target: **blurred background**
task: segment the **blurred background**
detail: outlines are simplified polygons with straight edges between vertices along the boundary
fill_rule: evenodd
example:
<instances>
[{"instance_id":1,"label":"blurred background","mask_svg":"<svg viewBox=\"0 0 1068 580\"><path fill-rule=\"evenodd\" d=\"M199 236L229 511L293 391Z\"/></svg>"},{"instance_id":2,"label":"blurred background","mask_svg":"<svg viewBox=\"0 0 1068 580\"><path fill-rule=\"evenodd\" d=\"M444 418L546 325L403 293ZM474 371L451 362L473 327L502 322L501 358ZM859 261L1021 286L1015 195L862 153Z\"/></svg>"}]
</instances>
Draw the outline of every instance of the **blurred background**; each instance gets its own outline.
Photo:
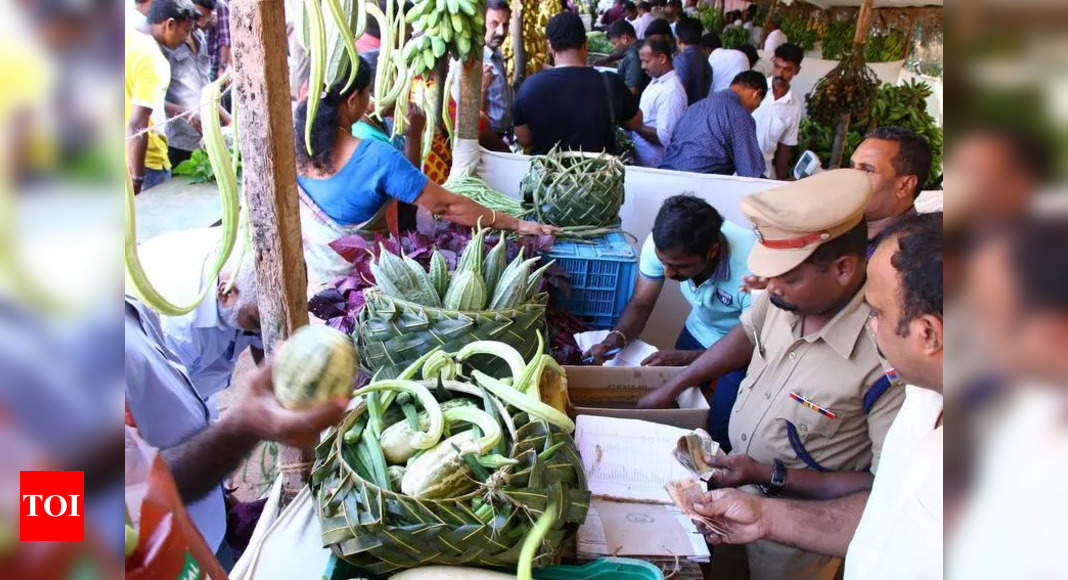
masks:
<instances>
[{"instance_id":1,"label":"blurred background","mask_svg":"<svg viewBox=\"0 0 1068 580\"><path fill-rule=\"evenodd\" d=\"M0 450L0 578L116 578L120 569L122 414L121 253L123 220L121 92L123 5L117 0L51 0L43 2L1 0L6 18L0 19ZM1063 492L1068 478L1068 205L1064 187L1068 150L1068 5L1052 1L986 1L946 5L945 167L947 360L946 547L947 576L963 578L1008 578L1021 568L1049 572L1036 577L1067 577L1068 565L1060 555L1068 504ZM87 541L84 545L20 544L17 539L18 471L26 469L80 469L86 471Z\"/></svg>"}]
</instances>

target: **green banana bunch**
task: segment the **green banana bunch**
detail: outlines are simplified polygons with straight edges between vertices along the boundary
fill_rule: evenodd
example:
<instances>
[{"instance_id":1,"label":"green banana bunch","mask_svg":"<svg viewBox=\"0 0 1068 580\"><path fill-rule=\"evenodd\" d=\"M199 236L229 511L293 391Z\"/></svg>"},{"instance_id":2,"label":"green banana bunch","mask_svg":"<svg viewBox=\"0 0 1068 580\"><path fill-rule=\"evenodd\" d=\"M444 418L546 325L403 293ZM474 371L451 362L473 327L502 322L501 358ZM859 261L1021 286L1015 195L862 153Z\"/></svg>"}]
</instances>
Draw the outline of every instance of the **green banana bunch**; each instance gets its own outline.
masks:
<instances>
[{"instance_id":1,"label":"green banana bunch","mask_svg":"<svg viewBox=\"0 0 1068 580\"><path fill-rule=\"evenodd\" d=\"M464 61L474 55L480 58L483 41L484 13L484 0L419 0L405 15L406 22L411 25L415 35L405 47L405 57L413 74L430 74L438 60L447 56Z\"/></svg>"}]
</instances>

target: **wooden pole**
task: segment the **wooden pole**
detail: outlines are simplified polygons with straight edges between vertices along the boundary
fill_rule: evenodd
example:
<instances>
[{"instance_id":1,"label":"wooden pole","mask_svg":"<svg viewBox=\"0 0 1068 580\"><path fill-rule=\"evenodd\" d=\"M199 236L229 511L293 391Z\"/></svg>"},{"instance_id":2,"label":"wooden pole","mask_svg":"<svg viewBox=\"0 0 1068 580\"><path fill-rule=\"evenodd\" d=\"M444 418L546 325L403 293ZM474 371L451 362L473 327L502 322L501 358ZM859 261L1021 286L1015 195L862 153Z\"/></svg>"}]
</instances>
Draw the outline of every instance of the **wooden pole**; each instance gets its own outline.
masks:
<instances>
[{"instance_id":1,"label":"wooden pole","mask_svg":"<svg viewBox=\"0 0 1068 580\"><path fill-rule=\"evenodd\" d=\"M452 166L449 174L458 177L472 174L476 169L481 152L478 146L479 129L482 107L482 75L483 63L481 51L476 54L471 54L468 59L461 64L460 77L460 88L455 131L456 138L453 144Z\"/></svg>"},{"instance_id":2,"label":"wooden pole","mask_svg":"<svg viewBox=\"0 0 1068 580\"><path fill-rule=\"evenodd\" d=\"M525 47L523 43L523 15L526 8L524 4L524 0L514 0L512 4L512 12L510 22L510 34L512 46L513 70L513 76L512 83L513 87L518 87L526 75L526 58Z\"/></svg>"},{"instance_id":3,"label":"wooden pole","mask_svg":"<svg viewBox=\"0 0 1068 580\"><path fill-rule=\"evenodd\" d=\"M871 24L873 0L864 0L859 10L853 44L853 52L847 57L855 59L863 65L863 51ZM843 113L836 127L830 163L830 168L839 168L842 164L847 136L851 120L849 113Z\"/></svg>"},{"instance_id":4,"label":"wooden pole","mask_svg":"<svg viewBox=\"0 0 1068 580\"><path fill-rule=\"evenodd\" d=\"M917 19L917 9L913 8L908 11L908 29L905 40L905 45L900 56L901 59L907 59L912 47Z\"/></svg>"},{"instance_id":5,"label":"wooden pole","mask_svg":"<svg viewBox=\"0 0 1068 580\"><path fill-rule=\"evenodd\" d=\"M854 39L854 44L856 50L864 45L870 30L873 11L873 0L864 0L859 10Z\"/></svg>"},{"instance_id":6,"label":"wooden pole","mask_svg":"<svg viewBox=\"0 0 1068 580\"><path fill-rule=\"evenodd\" d=\"M231 5L231 27L234 79L233 97L240 115L244 191L248 212L259 290L259 305L263 342L268 352L298 327L308 324L307 297L307 279L302 248L302 239L296 183L296 167L286 48L286 25L282 0L234 0ZM291 499L304 484L310 469L282 470L284 496ZM282 447L279 454L280 465L299 465L312 460L311 451Z\"/></svg>"},{"instance_id":7,"label":"wooden pole","mask_svg":"<svg viewBox=\"0 0 1068 580\"><path fill-rule=\"evenodd\" d=\"M460 74L460 100L458 104L456 130L458 139L478 139L478 129L481 111L482 67L481 53L477 55L471 55L467 61L463 62Z\"/></svg>"}]
</instances>

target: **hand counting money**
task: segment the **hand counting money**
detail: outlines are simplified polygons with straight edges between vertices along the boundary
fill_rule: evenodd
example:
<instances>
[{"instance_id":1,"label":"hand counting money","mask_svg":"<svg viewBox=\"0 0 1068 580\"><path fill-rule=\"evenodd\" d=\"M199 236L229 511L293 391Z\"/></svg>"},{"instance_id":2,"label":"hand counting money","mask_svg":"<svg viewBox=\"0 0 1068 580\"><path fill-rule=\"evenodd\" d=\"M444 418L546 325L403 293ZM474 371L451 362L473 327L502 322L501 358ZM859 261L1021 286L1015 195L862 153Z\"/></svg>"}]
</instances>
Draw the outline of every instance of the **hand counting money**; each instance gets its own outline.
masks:
<instances>
[{"instance_id":1,"label":"hand counting money","mask_svg":"<svg viewBox=\"0 0 1068 580\"><path fill-rule=\"evenodd\" d=\"M674 454L675 458L685 467L700 479L706 481L710 478L717 468L708 465L704 460L705 453L711 456L720 455L720 447L718 442L714 441L704 429L697 429L678 439Z\"/></svg>"},{"instance_id":2,"label":"hand counting money","mask_svg":"<svg viewBox=\"0 0 1068 580\"><path fill-rule=\"evenodd\" d=\"M696 479L688 479L686 480L669 482L665 488L675 504L692 520L702 526L706 532L711 532L726 537L726 533L722 529L721 523L697 513L692 506L701 501L704 493L704 485Z\"/></svg>"}]
</instances>

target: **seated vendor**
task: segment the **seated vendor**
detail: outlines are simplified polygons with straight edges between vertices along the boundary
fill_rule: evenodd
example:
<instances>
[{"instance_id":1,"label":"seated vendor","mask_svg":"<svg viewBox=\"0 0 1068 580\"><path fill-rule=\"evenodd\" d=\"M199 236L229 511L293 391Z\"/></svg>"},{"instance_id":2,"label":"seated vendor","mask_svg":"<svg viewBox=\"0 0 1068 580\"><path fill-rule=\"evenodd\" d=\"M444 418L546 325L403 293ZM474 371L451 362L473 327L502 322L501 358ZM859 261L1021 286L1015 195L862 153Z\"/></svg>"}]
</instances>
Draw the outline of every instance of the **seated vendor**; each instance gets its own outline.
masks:
<instances>
[{"instance_id":1,"label":"seated vendor","mask_svg":"<svg viewBox=\"0 0 1068 580\"><path fill-rule=\"evenodd\" d=\"M365 113L370 101L370 66L361 62L353 85L346 91L347 71L340 72L336 83L325 91L316 111L311 131L311 154L305 143L305 123L309 112L306 98L299 104L295 113L296 153L301 194L301 219L310 290L349 270L352 266L329 247L330 243L346 235L385 229L385 211L392 200L419 205L446 220L471 227L480 222L484 226L531 235L553 234L555 228L514 218L486 208L466 197L452 194L430 180L392 146L375 139L361 139L352 135L351 128Z\"/></svg>"},{"instance_id":2,"label":"seated vendor","mask_svg":"<svg viewBox=\"0 0 1068 580\"><path fill-rule=\"evenodd\" d=\"M741 291L743 277L749 272L746 263L755 236L747 229L726 221L710 204L693 195L678 195L665 200L656 217L652 232L643 245L634 293L616 326L606 338L587 353L598 365L608 358L605 353L624 346L642 333L657 302L666 277L680 282L681 292L692 308L673 350L661 350L643 361L643 365L668 366L686 366L695 360L709 347L738 325L742 312L750 306L750 295ZM718 378L710 420L710 434L729 448L726 421L739 384L745 375L744 367Z\"/></svg>"}]
</instances>

